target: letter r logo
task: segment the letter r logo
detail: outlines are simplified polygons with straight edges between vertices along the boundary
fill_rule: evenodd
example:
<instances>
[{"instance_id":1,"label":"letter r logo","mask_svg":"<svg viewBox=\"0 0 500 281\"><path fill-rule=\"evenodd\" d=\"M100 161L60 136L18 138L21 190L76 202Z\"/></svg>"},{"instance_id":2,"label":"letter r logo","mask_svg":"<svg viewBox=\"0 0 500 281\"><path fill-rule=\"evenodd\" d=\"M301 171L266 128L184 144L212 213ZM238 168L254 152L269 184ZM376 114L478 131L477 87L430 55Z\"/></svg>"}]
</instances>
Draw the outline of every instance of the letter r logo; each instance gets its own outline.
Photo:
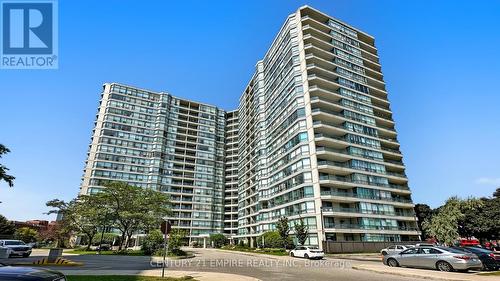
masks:
<instances>
[{"instance_id":1,"label":"letter r logo","mask_svg":"<svg viewBox=\"0 0 500 281\"><path fill-rule=\"evenodd\" d=\"M2 3L2 32L3 54L51 54L53 49L53 3L27 2L9 2L7 3Z\"/></svg>"}]
</instances>

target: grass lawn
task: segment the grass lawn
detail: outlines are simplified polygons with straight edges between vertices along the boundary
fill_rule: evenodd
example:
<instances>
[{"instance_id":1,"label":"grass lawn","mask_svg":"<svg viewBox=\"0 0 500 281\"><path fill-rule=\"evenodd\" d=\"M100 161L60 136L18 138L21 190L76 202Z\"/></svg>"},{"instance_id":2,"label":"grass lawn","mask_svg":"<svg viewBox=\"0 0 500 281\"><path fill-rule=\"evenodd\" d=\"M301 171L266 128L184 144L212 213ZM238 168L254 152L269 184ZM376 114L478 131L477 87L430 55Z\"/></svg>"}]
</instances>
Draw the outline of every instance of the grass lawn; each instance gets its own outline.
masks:
<instances>
[{"instance_id":1,"label":"grass lawn","mask_svg":"<svg viewBox=\"0 0 500 281\"><path fill-rule=\"evenodd\" d=\"M66 277L68 281L195 281L197 280L189 276L184 277L180 278L175 278L169 277L165 278L157 277L141 276L121 275L123 276L117 275L100 276L90 275L70 275Z\"/></svg>"},{"instance_id":2,"label":"grass lawn","mask_svg":"<svg viewBox=\"0 0 500 281\"><path fill-rule=\"evenodd\" d=\"M137 256L144 256L144 255L143 251L139 250L127 250L126 252L122 251L121 252L113 251L101 251L101 255L118 255ZM98 251L89 251L81 250L75 249L77 250L73 250L65 251L65 253L77 254L82 255L94 255L98 254Z\"/></svg>"},{"instance_id":3,"label":"grass lawn","mask_svg":"<svg viewBox=\"0 0 500 281\"><path fill-rule=\"evenodd\" d=\"M500 271L494 271L496 272L482 273L478 275L482 276L500 276Z\"/></svg>"}]
</instances>

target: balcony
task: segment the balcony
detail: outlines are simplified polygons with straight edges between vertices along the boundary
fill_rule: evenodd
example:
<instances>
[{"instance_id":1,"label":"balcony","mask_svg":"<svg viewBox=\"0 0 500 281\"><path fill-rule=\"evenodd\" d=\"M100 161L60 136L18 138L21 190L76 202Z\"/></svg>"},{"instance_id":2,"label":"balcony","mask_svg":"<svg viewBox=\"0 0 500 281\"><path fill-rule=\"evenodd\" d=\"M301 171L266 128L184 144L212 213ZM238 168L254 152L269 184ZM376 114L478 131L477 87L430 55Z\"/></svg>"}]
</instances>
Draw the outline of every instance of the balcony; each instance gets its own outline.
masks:
<instances>
[{"instance_id":1,"label":"balcony","mask_svg":"<svg viewBox=\"0 0 500 281\"><path fill-rule=\"evenodd\" d=\"M370 185L375 186L386 187L394 189L405 190L409 190L409 187L404 185L393 184L389 183L389 184L373 182L366 181L360 180L352 180L347 178L334 175L320 175L320 180L325 180L338 181L357 184Z\"/></svg>"},{"instance_id":2,"label":"balcony","mask_svg":"<svg viewBox=\"0 0 500 281\"><path fill-rule=\"evenodd\" d=\"M386 201L397 202L408 204L413 204L411 200L407 199L391 197L391 198L384 197L368 196L364 196L356 193L348 192L325 191L321 191L321 196L332 196L347 197L363 199L376 200Z\"/></svg>"},{"instance_id":3,"label":"balcony","mask_svg":"<svg viewBox=\"0 0 500 281\"><path fill-rule=\"evenodd\" d=\"M404 178L408 178L407 177L405 173L392 172L379 170L370 169L363 167L356 167L352 166L347 163L337 162L324 160L320 160L319 162L318 160L318 166L332 166L351 169L365 171L367 172L380 174L398 177Z\"/></svg>"},{"instance_id":4,"label":"balcony","mask_svg":"<svg viewBox=\"0 0 500 281\"><path fill-rule=\"evenodd\" d=\"M404 217L413 217L414 213L410 212L398 211L394 211L372 210L367 210L369 209L364 210L359 208L351 207L347 208L341 207L323 207L323 212L330 213L334 212L347 213L355 213L373 215L397 216Z\"/></svg>"},{"instance_id":5,"label":"balcony","mask_svg":"<svg viewBox=\"0 0 500 281\"><path fill-rule=\"evenodd\" d=\"M351 229L372 230L390 230L411 231L419 231L418 228L414 227L402 226L384 226L370 225L348 224L343 224L325 223L325 228L344 229Z\"/></svg>"}]
</instances>

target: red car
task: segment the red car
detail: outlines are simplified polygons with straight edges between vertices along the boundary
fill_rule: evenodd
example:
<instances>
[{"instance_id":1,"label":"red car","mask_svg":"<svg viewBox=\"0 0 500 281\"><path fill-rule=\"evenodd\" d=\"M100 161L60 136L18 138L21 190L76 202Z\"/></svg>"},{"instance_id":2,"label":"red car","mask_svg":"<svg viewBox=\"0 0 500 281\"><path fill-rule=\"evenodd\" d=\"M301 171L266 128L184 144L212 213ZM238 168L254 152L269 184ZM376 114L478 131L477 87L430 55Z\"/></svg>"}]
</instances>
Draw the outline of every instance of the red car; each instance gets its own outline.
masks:
<instances>
[{"instance_id":1,"label":"red car","mask_svg":"<svg viewBox=\"0 0 500 281\"><path fill-rule=\"evenodd\" d=\"M476 246L480 245L479 240L475 239L461 239L459 243L460 245L460 247Z\"/></svg>"}]
</instances>

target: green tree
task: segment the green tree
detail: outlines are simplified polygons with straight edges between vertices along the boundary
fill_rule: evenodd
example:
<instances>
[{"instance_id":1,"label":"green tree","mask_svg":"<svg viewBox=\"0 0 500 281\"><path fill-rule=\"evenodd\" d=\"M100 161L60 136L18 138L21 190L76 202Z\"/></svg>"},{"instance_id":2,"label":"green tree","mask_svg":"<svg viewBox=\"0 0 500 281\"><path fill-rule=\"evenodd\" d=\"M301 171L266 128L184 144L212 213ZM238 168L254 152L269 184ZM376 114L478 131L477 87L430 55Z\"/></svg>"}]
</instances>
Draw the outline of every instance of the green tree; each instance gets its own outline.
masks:
<instances>
[{"instance_id":1,"label":"green tree","mask_svg":"<svg viewBox=\"0 0 500 281\"><path fill-rule=\"evenodd\" d=\"M422 232L422 236L424 239L429 237L428 233L425 231L422 225L424 221L429 220L430 220L433 214L433 210L426 204L416 204L414 208L417 219L418 217L418 221L417 223L419 228Z\"/></svg>"},{"instance_id":2,"label":"green tree","mask_svg":"<svg viewBox=\"0 0 500 281\"><path fill-rule=\"evenodd\" d=\"M295 235L299 244L300 245L304 245L308 237L308 233L309 229L307 225L305 224L303 219L301 217L298 224L296 221L294 224L294 229Z\"/></svg>"},{"instance_id":3,"label":"green tree","mask_svg":"<svg viewBox=\"0 0 500 281\"><path fill-rule=\"evenodd\" d=\"M46 205L53 208L48 214L60 213L63 217L61 223L61 227L67 232L72 232L72 231L85 236L87 241L87 250L89 250L94 238L104 223L104 219L106 216L106 209L102 200L98 197L94 195L82 195L77 198L67 202L57 199L52 200L47 202Z\"/></svg>"},{"instance_id":4,"label":"green tree","mask_svg":"<svg viewBox=\"0 0 500 281\"><path fill-rule=\"evenodd\" d=\"M170 214L169 201L166 194L150 189L131 186L124 182L108 182L104 184L105 188L100 192L96 194L105 205L105 209L110 213L113 219L115 227L121 231L121 240L119 248L121 250L125 242L130 240L131 236L135 233L142 231L148 232L153 229L157 229L160 225L164 217Z\"/></svg>"},{"instance_id":5,"label":"green tree","mask_svg":"<svg viewBox=\"0 0 500 281\"><path fill-rule=\"evenodd\" d=\"M153 231L149 232L142 244L141 248L146 255L152 255L162 248L162 246L164 242L164 237L163 233L159 230L151 230Z\"/></svg>"},{"instance_id":6,"label":"green tree","mask_svg":"<svg viewBox=\"0 0 500 281\"><path fill-rule=\"evenodd\" d=\"M493 194L493 197L496 198L500 198L500 187L498 188L497 188Z\"/></svg>"},{"instance_id":7,"label":"green tree","mask_svg":"<svg viewBox=\"0 0 500 281\"><path fill-rule=\"evenodd\" d=\"M276 229L278 232L282 240L283 245L283 248L287 248L287 242L289 238L290 227L289 226L288 222L288 218L283 216L284 217L279 218L277 222L276 223Z\"/></svg>"},{"instance_id":8,"label":"green tree","mask_svg":"<svg viewBox=\"0 0 500 281\"><path fill-rule=\"evenodd\" d=\"M468 237L473 236L480 239L481 241L500 238L500 198L496 197L494 192L494 198L481 198L482 203L480 206L466 210L463 218L459 222L459 232L461 236Z\"/></svg>"},{"instance_id":9,"label":"green tree","mask_svg":"<svg viewBox=\"0 0 500 281\"><path fill-rule=\"evenodd\" d=\"M10 170L5 166L1 164L0 165L0 181L6 181L10 188L14 186L14 181L15 177L6 173ZM0 157L1 159L2 155L9 153L10 151L8 148L1 144L0 145Z\"/></svg>"},{"instance_id":10,"label":"green tree","mask_svg":"<svg viewBox=\"0 0 500 281\"><path fill-rule=\"evenodd\" d=\"M37 241L38 233L36 230L28 227L22 227L18 229L17 229L14 235L15 238L19 240L21 240L26 243L30 243L35 242Z\"/></svg>"},{"instance_id":11,"label":"green tree","mask_svg":"<svg viewBox=\"0 0 500 281\"><path fill-rule=\"evenodd\" d=\"M423 227L428 234L434 237L439 241L448 245L452 245L460 235L459 232L459 224L465 216L465 213L472 209L482 206L482 202L480 200L471 198L464 200L454 197L449 198L444 205L440 207L438 213L433 215L431 219L424 221Z\"/></svg>"},{"instance_id":12,"label":"green tree","mask_svg":"<svg viewBox=\"0 0 500 281\"><path fill-rule=\"evenodd\" d=\"M213 244L215 248L219 248L227 244L227 239L224 235L220 233L215 233L217 234L210 234L210 240Z\"/></svg>"},{"instance_id":13,"label":"green tree","mask_svg":"<svg viewBox=\"0 0 500 281\"><path fill-rule=\"evenodd\" d=\"M177 256L184 255L184 253L180 248L184 245L184 241L186 237L186 231L181 229L175 228L174 227L169 234L168 243L168 250L171 255L175 255Z\"/></svg>"},{"instance_id":14,"label":"green tree","mask_svg":"<svg viewBox=\"0 0 500 281\"><path fill-rule=\"evenodd\" d=\"M257 241L261 247L266 248L282 248L283 246L283 241L278 231L267 231L260 236Z\"/></svg>"},{"instance_id":15,"label":"green tree","mask_svg":"<svg viewBox=\"0 0 500 281\"><path fill-rule=\"evenodd\" d=\"M15 232L15 227L14 223L8 220L2 215L0 215L0 235L4 235L9 236L14 234Z\"/></svg>"}]
</instances>

